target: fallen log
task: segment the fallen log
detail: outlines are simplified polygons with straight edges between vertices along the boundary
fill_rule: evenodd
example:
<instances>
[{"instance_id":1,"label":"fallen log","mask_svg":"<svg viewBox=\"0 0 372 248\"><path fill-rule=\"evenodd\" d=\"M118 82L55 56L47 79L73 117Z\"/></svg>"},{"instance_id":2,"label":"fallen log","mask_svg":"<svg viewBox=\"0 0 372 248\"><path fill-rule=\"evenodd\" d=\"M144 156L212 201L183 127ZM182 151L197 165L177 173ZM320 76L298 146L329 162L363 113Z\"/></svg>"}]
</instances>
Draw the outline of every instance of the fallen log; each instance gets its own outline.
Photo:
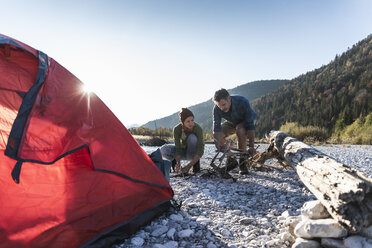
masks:
<instances>
[{"instance_id":1,"label":"fallen log","mask_svg":"<svg viewBox=\"0 0 372 248\"><path fill-rule=\"evenodd\" d=\"M372 179L364 175L360 172L341 163L312 147L282 132L276 131L272 131L269 136L270 142L270 146L267 150L271 149L275 151L293 167L301 180L305 185L326 208L332 217L336 219L347 228L350 232L355 233L359 232L363 228L372 224Z\"/></svg>"}]
</instances>

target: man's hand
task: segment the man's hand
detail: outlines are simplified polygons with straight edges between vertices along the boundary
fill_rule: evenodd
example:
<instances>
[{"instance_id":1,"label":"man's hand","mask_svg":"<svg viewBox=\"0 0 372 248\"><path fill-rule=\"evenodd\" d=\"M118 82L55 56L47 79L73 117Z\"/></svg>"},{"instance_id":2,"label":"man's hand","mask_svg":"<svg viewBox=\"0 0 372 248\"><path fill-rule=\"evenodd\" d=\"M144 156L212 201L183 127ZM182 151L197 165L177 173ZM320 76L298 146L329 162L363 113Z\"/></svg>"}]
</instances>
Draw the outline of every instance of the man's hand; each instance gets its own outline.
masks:
<instances>
[{"instance_id":1,"label":"man's hand","mask_svg":"<svg viewBox=\"0 0 372 248\"><path fill-rule=\"evenodd\" d=\"M218 140L216 139L214 139L214 143L217 150L218 150L222 149L220 148L221 146Z\"/></svg>"},{"instance_id":2,"label":"man's hand","mask_svg":"<svg viewBox=\"0 0 372 248\"><path fill-rule=\"evenodd\" d=\"M223 152L229 149L230 149L229 144L226 142L224 134L221 132L215 132L213 135L214 140L214 144L215 144L217 150Z\"/></svg>"},{"instance_id":3,"label":"man's hand","mask_svg":"<svg viewBox=\"0 0 372 248\"><path fill-rule=\"evenodd\" d=\"M220 145L218 150L222 152L224 152L230 149L230 145L227 143Z\"/></svg>"},{"instance_id":4,"label":"man's hand","mask_svg":"<svg viewBox=\"0 0 372 248\"><path fill-rule=\"evenodd\" d=\"M230 149L229 145L228 143L222 144L220 144L216 139L214 142L217 150L223 152L229 149Z\"/></svg>"}]
</instances>

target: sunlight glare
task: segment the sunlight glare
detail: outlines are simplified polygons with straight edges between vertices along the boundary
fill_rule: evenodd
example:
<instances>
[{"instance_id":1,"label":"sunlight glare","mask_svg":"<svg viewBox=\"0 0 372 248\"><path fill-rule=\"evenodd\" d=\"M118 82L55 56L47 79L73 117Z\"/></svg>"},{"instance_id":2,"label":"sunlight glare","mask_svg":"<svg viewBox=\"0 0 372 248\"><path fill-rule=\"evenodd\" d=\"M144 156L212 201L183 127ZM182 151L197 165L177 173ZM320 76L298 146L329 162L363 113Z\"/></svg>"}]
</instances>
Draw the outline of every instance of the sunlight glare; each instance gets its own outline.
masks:
<instances>
[{"instance_id":1,"label":"sunlight glare","mask_svg":"<svg viewBox=\"0 0 372 248\"><path fill-rule=\"evenodd\" d=\"M92 87L90 87L86 84L82 84L81 89L83 93L90 94L92 92L94 91L90 88Z\"/></svg>"}]
</instances>

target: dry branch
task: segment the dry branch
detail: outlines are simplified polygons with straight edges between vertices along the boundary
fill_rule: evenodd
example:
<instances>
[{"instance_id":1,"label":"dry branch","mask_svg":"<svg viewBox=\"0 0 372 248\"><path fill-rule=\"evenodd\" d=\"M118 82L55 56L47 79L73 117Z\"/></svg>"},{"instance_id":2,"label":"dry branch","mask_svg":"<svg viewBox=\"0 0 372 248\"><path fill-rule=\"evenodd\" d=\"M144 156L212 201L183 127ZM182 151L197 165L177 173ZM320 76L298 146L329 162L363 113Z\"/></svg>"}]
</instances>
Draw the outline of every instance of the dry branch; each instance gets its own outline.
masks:
<instances>
[{"instance_id":1,"label":"dry branch","mask_svg":"<svg viewBox=\"0 0 372 248\"><path fill-rule=\"evenodd\" d=\"M220 154L220 151L218 151L211 161L210 165L216 173L217 172L222 178L227 179L232 179L235 181L237 180L229 174L227 170L226 165L225 167L221 167L221 165L227 154L227 157L229 152L227 149L224 153L223 151L222 157L221 155L218 159L218 155ZM215 162L217 159L219 162L218 166L217 164L216 166Z\"/></svg>"}]
</instances>

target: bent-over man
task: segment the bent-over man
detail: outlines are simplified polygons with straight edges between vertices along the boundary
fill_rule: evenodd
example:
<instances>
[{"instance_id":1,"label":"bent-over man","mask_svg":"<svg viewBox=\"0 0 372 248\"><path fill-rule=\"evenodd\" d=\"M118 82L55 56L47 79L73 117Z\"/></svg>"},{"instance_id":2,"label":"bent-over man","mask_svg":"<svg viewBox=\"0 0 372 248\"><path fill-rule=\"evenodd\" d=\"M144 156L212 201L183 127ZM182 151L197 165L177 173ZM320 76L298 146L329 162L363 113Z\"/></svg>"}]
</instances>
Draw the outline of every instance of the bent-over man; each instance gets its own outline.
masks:
<instances>
[{"instance_id":1,"label":"bent-over man","mask_svg":"<svg viewBox=\"0 0 372 248\"><path fill-rule=\"evenodd\" d=\"M245 97L240 95L230 95L227 90L223 88L215 92L213 100L215 104L213 111L213 133L215 144L217 149L224 149L226 146L226 137L234 133L237 134L238 148L244 151L247 151L247 135L249 140L249 148L248 150L251 155L257 153L254 147L255 131L254 119L256 119L256 114L249 104L249 100ZM239 164L240 174L248 174L246 165L243 162L245 158L240 158ZM227 120L221 124L222 118Z\"/></svg>"}]
</instances>

